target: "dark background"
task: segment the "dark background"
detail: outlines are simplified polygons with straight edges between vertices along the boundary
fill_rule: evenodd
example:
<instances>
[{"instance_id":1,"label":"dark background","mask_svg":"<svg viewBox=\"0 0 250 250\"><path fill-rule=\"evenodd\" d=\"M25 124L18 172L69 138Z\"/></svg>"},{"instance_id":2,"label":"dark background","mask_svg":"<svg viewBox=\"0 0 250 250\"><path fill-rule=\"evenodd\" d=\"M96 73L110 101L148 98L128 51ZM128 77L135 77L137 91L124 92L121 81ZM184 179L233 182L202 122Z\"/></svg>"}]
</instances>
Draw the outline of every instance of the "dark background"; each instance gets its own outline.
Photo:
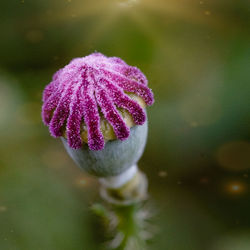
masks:
<instances>
[{"instance_id":1,"label":"dark background","mask_svg":"<svg viewBox=\"0 0 250 250\"><path fill-rule=\"evenodd\" d=\"M89 206L98 199L98 183L96 179L85 174L75 166L65 151L60 141L50 137L47 129L41 122L41 97L43 89L50 81L53 73L75 57L81 57L98 50L108 56L119 56L131 65L136 65L145 73L155 94L156 104L148 108L149 134L146 150L139 164L149 177L151 202L156 212L154 223L159 229L149 249L190 250L250 250L250 208L249 185L250 171L250 2L242 0L201 0L61 0L8 0L0 2L0 191L0 250L64 250L97 249Z\"/></svg>"}]
</instances>

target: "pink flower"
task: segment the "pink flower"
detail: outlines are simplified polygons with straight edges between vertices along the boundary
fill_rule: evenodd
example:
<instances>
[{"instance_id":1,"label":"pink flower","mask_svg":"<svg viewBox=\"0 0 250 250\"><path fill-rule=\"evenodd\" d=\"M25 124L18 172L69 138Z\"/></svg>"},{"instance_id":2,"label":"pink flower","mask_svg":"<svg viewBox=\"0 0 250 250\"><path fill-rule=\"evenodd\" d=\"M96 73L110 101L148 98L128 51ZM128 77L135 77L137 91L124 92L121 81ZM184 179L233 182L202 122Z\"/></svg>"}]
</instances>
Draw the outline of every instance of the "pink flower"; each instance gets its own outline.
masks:
<instances>
[{"instance_id":1,"label":"pink flower","mask_svg":"<svg viewBox=\"0 0 250 250\"><path fill-rule=\"evenodd\" d=\"M110 123L114 130L116 137L122 141L128 138L130 130L123 119L117 108L121 108L126 110L132 115L135 125L142 125L146 119L146 114L140 105L125 93L133 93L142 98L147 105L152 105L154 100L152 91L147 86L147 80L143 73L137 68L127 65L122 59L115 57L108 58L100 53L94 53L90 55L82 58L75 58L67 65L54 74L52 82L46 86L43 95L43 100L42 115L43 121L49 128L51 135L55 137L59 137L63 135L65 128L69 146L75 149L82 148L81 128L83 121L87 127L88 137L88 145L91 150L103 150L105 142L100 127L100 112L104 115L105 119Z\"/></svg>"}]
</instances>

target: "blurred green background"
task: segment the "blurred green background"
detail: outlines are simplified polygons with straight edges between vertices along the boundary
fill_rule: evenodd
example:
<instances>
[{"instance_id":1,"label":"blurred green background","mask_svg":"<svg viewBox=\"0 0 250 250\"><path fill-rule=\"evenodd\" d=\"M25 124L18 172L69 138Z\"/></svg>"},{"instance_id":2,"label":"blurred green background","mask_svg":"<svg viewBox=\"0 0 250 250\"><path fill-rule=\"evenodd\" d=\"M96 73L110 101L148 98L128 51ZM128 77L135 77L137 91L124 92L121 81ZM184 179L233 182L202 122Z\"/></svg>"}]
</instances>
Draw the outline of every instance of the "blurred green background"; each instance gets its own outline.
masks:
<instances>
[{"instance_id":1,"label":"blurred green background","mask_svg":"<svg viewBox=\"0 0 250 250\"><path fill-rule=\"evenodd\" d=\"M139 165L148 175L152 205L157 212L153 220L159 231L148 249L171 250L250 250L250 244L250 171L250 2L246 0L201 0L16 0L0 1L0 139L0 250L87 250L98 249L89 208L98 199L98 182L78 169L66 153L60 141L50 137L47 129L41 122L41 97L43 89L50 81L53 73L72 59L97 51L124 59L128 64L137 66L145 73L154 92L156 101L148 110L150 128L147 146Z\"/></svg>"}]
</instances>

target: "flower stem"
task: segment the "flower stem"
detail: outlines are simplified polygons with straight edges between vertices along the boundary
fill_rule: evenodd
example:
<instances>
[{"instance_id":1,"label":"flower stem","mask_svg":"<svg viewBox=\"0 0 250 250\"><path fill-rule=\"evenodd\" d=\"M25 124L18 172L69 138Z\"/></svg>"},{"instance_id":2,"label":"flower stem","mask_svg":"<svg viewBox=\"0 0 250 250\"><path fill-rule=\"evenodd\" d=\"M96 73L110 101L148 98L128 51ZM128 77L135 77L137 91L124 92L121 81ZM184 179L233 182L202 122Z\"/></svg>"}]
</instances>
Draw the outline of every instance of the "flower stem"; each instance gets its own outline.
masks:
<instances>
[{"instance_id":1,"label":"flower stem","mask_svg":"<svg viewBox=\"0 0 250 250\"><path fill-rule=\"evenodd\" d=\"M123 173L119 175L106 178L100 178L101 186L100 193L102 198L106 201L111 204L122 205L127 205L140 202L147 199L147 188L148 184L146 175L138 170L137 166L132 166L127 170Z\"/></svg>"},{"instance_id":2,"label":"flower stem","mask_svg":"<svg viewBox=\"0 0 250 250\"><path fill-rule=\"evenodd\" d=\"M105 203L103 205L99 204L93 205L92 209L96 215L102 218L102 221L111 239L108 243L107 249L126 250L142 250L146 249L146 241L150 235L147 221L151 213L143 206L147 198L147 179L145 174L138 170L137 166L132 166L130 169L118 176L109 177L100 179L101 186L100 193Z\"/></svg>"}]
</instances>

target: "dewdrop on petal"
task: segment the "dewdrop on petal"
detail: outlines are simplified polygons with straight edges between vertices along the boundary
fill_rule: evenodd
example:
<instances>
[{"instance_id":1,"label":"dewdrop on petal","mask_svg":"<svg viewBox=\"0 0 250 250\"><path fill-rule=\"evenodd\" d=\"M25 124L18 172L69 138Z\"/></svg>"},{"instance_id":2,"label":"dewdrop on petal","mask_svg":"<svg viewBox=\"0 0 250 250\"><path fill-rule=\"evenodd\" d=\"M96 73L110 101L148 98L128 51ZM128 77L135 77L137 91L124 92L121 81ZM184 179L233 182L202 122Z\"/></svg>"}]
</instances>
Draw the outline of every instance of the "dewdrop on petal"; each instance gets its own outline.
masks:
<instances>
[{"instance_id":1,"label":"dewdrop on petal","mask_svg":"<svg viewBox=\"0 0 250 250\"><path fill-rule=\"evenodd\" d=\"M55 73L51 83L46 86L43 95L43 101L42 114L43 122L47 125L52 136L57 137L61 137L64 145L67 151L74 161L83 169L91 174L103 177L118 175L137 163L140 157L143 152L147 136L147 124L146 113L144 109L147 105L152 105L154 100L152 91L147 86L147 80L143 73L137 68L127 65L122 59L115 57L107 57L100 53L94 53L88 56L74 59L67 65Z\"/></svg>"}]
</instances>

